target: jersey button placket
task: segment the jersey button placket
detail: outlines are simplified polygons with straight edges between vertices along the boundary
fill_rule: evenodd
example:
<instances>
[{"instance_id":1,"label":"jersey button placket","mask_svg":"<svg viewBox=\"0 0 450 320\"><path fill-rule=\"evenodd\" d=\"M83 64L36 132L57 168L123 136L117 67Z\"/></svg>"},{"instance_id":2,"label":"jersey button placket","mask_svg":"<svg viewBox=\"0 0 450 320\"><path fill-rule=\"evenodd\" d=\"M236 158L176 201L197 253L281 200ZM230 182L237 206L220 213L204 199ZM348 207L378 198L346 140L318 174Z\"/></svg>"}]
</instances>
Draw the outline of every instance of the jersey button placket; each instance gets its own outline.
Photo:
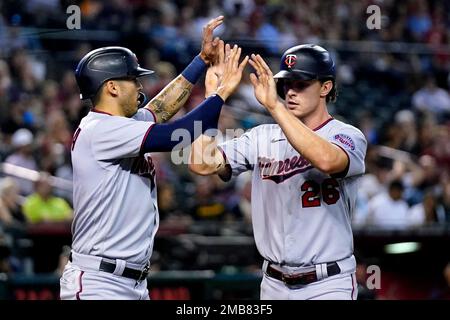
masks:
<instances>
[{"instance_id":1,"label":"jersey button placket","mask_svg":"<svg viewBox=\"0 0 450 320\"><path fill-rule=\"evenodd\" d=\"M292 247L295 243L295 241L294 237L289 234L285 237L285 248L286 248L285 252L289 257L289 253L292 251Z\"/></svg>"}]
</instances>

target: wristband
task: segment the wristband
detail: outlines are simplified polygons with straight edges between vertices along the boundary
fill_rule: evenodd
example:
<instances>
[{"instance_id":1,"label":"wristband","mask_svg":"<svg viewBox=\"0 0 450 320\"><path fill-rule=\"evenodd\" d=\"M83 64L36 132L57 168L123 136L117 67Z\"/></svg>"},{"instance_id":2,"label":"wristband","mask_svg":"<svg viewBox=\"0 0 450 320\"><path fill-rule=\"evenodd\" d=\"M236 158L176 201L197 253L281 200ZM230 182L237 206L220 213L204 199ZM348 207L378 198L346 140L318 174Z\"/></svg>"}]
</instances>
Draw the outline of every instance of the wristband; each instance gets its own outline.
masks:
<instances>
[{"instance_id":1,"label":"wristband","mask_svg":"<svg viewBox=\"0 0 450 320\"><path fill-rule=\"evenodd\" d=\"M182 75L183 77L187 79L190 83L195 84L201 76L205 71L207 67L206 63L199 57L201 56L196 56L188 66L183 70Z\"/></svg>"}]
</instances>

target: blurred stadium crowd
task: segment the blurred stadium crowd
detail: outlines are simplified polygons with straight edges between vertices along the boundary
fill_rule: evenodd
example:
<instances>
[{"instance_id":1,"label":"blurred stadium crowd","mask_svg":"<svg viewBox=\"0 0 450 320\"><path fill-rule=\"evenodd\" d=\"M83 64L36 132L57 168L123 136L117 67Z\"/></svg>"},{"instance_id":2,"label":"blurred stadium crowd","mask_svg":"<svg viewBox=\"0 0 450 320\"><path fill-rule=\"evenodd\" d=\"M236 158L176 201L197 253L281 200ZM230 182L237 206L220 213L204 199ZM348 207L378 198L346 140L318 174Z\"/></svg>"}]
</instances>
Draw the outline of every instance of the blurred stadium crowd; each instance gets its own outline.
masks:
<instances>
[{"instance_id":1,"label":"blurred stadium crowd","mask_svg":"<svg viewBox=\"0 0 450 320\"><path fill-rule=\"evenodd\" d=\"M104 1L94 0L72 1L46 0L0 1L0 162L50 174L35 182L3 174L0 183L0 240L14 258L16 242L31 224L70 220L72 213L70 188L51 188L55 177L71 180L70 148L72 135L79 121L90 108L81 102L73 71L80 58L91 49L106 45L120 45L128 47L137 53L141 65L156 71L155 75L143 81L145 89L151 98L174 78L199 51L202 27L210 18L223 14L227 18L217 34L227 42L240 44L248 53L257 52L270 59L273 70L277 70L281 53L288 47L302 43L318 43L332 51L338 66L338 100L329 106L332 115L355 125L361 129L370 143L366 161L367 173L363 179L354 220L355 228L382 228L392 230L405 230L430 226L450 228L450 11L450 2L443 0L320 1L316 0L118 0ZM237 222L241 226L230 234L251 234L250 197L250 175L242 175L230 183L223 183L216 177L198 177L189 173L187 165L173 165L169 154L154 154L157 167L158 196L162 230L181 232L203 221ZM249 79L246 74L237 92L222 111L219 129L246 128L273 121L255 99ZM66 31L66 7L72 4L79 5L82 13L80 30ZM366 9L372 3L381 7L381 30L368 30ZM199 82L181 113L188 111L204 99L204 86ZM25 266L11 259L0 264L0 271L21 272ZM197 231L205 234L217 232L217 227L198 227ZM165 264L165 268L177 268L176 264Z\"/></svg>"}]
</instances>

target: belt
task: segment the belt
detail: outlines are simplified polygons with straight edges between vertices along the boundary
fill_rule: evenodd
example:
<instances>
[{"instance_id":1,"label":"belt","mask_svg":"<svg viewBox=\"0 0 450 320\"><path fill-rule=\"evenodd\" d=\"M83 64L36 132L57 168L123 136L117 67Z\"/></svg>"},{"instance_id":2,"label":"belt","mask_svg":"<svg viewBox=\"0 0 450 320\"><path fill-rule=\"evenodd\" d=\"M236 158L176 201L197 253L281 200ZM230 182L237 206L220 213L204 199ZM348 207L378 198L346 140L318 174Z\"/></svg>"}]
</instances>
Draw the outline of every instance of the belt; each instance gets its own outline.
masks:
<instances>
[{"instance_id":1,"label":"belt","mask_svg":"<svg viewBox=\"0 0 450 320\"><path fill-rule=\"evenodd\" d=\"M143 270L139 270L126 267L124 269L121 275L121 276L139 281L146 279L149 272L149 265L147 264L144 268ZM99 270L102 271L110 273L114 273L114 272L116 268L116 264L111 262L106 261L102 259L99 266ZM73 262L72 261L72 253L70 253L69 257L69 261Z\"/></svg>"},{"instance_id":2,"label":"belt","mask_svg":"<svg viewBox=\"0 0 450 320\"><path fill-rule=\"evenodd\" d=\"M269 276L283 282L288 286L301 285L306 285L315 282L319 280L316 271L313 271L301 273L288 274L280 271L273 267L273 265L270 261L267 266L266 273ZM327 272L328 276L338 275L341 271L339 266L336 262L327 263Z\"/></svg>"}]
</instances>

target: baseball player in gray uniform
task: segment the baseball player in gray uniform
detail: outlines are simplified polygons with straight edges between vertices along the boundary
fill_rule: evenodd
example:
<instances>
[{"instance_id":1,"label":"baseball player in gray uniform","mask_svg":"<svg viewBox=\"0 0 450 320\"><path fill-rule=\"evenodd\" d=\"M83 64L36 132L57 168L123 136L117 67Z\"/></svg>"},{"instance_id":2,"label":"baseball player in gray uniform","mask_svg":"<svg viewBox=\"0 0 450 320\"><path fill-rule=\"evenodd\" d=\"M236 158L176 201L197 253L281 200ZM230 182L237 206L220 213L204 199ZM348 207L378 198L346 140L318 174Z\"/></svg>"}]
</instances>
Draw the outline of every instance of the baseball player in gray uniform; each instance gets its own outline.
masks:
<instances>
[{"instance_id":1,"label":"baseball player in gray uniform","mask_svg":"<svg viewBox=\"0 0 450 320\"><path fill-rule=\"evenodd\" d=\"M217 54L219 39L212 41L212 30L222 22L222 16L207 24L204 35L202 52L173 82L143 108L137 109L143 102L141 85L138 78L153 73L140 67L135 56L130 50L120 47L106 47L91 51L78 64L76 75L82 98L92 100L94 107L82 120L73 137L72 150L72 160L74 175L74 218L72 228L73 238L71 255L60 280L60 299L149 299L146 280L155 234L158 228L158 208L155 184L155 171L150 152L170 151L176 146L180 147L179 141L172 141L172 133L177 130L187 130L192 137L188 145L194 140L194 121L202 121L202 130L216 128L222 105L239 83L248 57L239 64L241 49L236 46L230 51L222 84L214 93L192 111L176 121L168 123L157 123L168 119L176 112L186 99L194 83L205 70L207 65ZM224 47L221 40L219 49Z\"/></svg>"},{"instance_id":2,"label":"baseball player in gray uniform","mask_svg":"<svg viewBox=\"0 0 450 320\"><path fill-rule=\"evenodd\" d=\"M261 299L356 299L357 291L354 273L356 266L353 250L353 237L351 227L351 216L354 209L359 178L365 171L364 161L367 143L361 131L334 118L328 113L326 103L336 98L335 75L335 65L329 53L321 46L306 44L290 48L282 55L280 72L274 76L264 60L258 55L252 55L249 62L257 72L250 75L256 98L271 114L277 123L257 126L238 138L227 141L213 149L215 142L213 137L202 135L192 145L190 167L192 171L202 175L218 174L224 180L248 170L252 170L252 221L256 245L264 260L262 267L264 274L261 286ZM212 154L203 153L205 149L213 150ZM284 104L278 99L277 94L284 100Z\"/></svg>"}]
</instances>

